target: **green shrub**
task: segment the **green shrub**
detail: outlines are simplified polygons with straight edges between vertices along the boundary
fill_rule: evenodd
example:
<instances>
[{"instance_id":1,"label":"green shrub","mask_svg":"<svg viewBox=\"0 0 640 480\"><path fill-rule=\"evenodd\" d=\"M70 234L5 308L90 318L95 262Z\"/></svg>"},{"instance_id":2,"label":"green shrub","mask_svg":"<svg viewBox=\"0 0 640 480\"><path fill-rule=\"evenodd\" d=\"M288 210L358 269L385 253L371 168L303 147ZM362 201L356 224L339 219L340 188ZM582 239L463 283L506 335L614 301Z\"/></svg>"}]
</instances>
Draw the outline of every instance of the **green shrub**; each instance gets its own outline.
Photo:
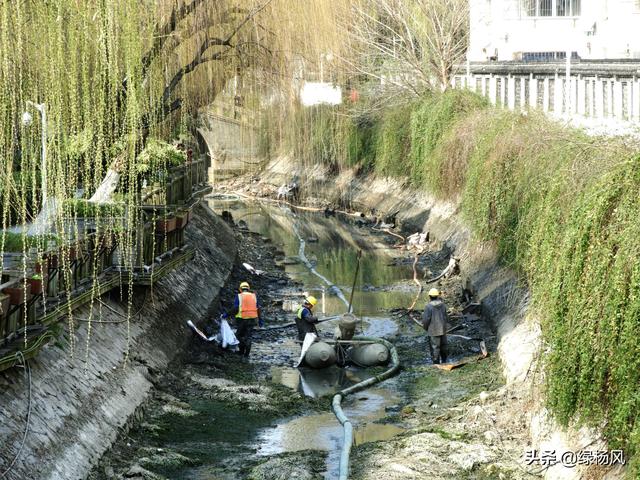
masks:
<instances>
[{"instance_id":1,"label":"green shrub","mask_svg":"<svg viewBox=\"0 0 640 480\"><path fill-rule=\"evenodd\" d=\"M406 167L410 153L411 147L411 115L412 105L409 104L390 109L384 112L378 123L378 133L375 140L375 156L374 163L376 172L383 175L394 176L402 176L406 174Z\"/></svg>"},{"instance_id":2,"label":"green shrub","mask_svg":"<svg viewBox=\"0 0 640 480\"><path fill-rule=\"evenodd\" d=\"M342 141L345 146L345 157L341 159L340 165L350 167L357 166L366 171L374 169L376 165L377 138L379 133L379 127L375 121L370 117L365 115L361 115L344 121L342 133L343 131L344 139L338 138L337 141Z\"/></svg>"},{"instance_id":3,"label":"green shrub","mask_svg":"<svg viewBox=\"0 0 640 480\"><path fill-rule=\"evenodd\" d=\"M612 167L603 175L596 177L582 190L573 192L575 198L565 206L567 213L563 227L554 229L554 244L548 243L537 249L543 264L532 270L532 293L545 313L543 326L546 340L550 347L547 368L550 405L562 422L567 423L574 418L596 425L605 424L605 431L612 446L626 449L629 456L637 453L640 406L638 387L640 383L640 345L637 341L640 327L640 264L637 260L640 249L640 227L637 221L637 213L640 206L640 156ZM539 219L546 225L555 215Z\"/></svg>"},{"instance_id":4,"label":"green shrub","mask_svg":"<svg viewBox=\"0 0 640 480\"><path fill-rule=\"evenodd\" d=\"M263 112L259 133L259 154L266 157L279 153L291 154L299 161L307 165L317 163L329 166L333 169L355 166L373 169L375 156L375 136L377 127L376 122L366 115L352 116L341 106L330 106L322 105L310 107L297 106L285 113L273 108Z\"/></svg>"},{"instance_id":5,"label":"green shrub","mask_svg":"<svg viewBox=\"0 0 640 480\"><path fill-rule=\"evenodd\" d=\"M138 173L153 173L173 167L183 165L186 161L186 154L170 144L157 139L149 139L144 149L137 157L135 166Z\"/></svg>"},{"instance_id":6,"label":"green shrub","mask_svg":"<svg viewBox=\"0 0 640 480\"><path fill-rule=\"evenodd\" d=\"M414 185L424 185L438 192L438 179L442 171L441 164L443 157L435 154L436 148L456 121L477 110L486 108L487 104L483 98L470 92L461 90L450 90L441 95L432 94L424 97L417 105L411 116L411 154L410 177Z\"/></svg>"},{"instance_id":7,"label":"green shrub","mask_svg":"<svg viewBox=\"0 0 640 480\"><path fill-rule=\"evenodd\" d=\"M42 251L52 243L58 245L59 243L59 238L54 235L39 235L29 236L24 234L5 231L5 232L0 233L0 246L4 247L0 250L4 252L9 252L13 253L26 252L33 248L38 248ZM4 243L2 246L2 236L4 236Z\"/></svg>"},{"instance_id":8,"label":"green shrub","mask_svg":"<svg viewBox=\"0 0 640 480\"><path fill-rule=\"evenodd\" d=\"M485 111L470 124L466 119L465 139L456 139L456 145L472 142L473 148L454 150L467 152L466 173L462 187L462 212L479 238L496 244L503 261L521 272L530 286L533 307L540 315L544 340L549 352L545 359L546 392L549 406L561 423L603 427L611 447L624 448L631 457L637 453L640 439L640 397L637 392L640 381L640 321L640 264L637 260L640 249L640 227L636 214L640 207L640 158L620 141L587 137L584 133L558 126L540 115L526 115L492 109ZM441 156L441 162L448 162L446 153L453 140L446 138L432 150Z\"/></svg>"}]
</instances>

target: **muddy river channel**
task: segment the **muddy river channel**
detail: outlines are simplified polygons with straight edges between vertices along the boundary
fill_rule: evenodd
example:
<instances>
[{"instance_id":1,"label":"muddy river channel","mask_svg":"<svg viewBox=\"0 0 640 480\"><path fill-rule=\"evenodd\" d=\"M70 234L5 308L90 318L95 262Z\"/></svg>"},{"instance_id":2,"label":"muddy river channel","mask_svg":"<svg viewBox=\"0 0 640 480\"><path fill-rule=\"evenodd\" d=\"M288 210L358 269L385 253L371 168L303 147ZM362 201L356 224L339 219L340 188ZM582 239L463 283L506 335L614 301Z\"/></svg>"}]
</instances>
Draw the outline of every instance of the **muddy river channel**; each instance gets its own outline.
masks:
<instances>
[{"instance_id":1,"label":"muddy river channel","mask_svg":"<svg viewBox=\"0 0 640 480\"><path fill-rule=\"evenodd\" d=\"M222 310L230 307L238 282L247 279L258 294L264 308L267 327L290 323L305 291L320 299L316 308L320 317L345 313L354 281L353 311L361 320L356 333L386 338L397 346L403 368L399 375L344 400L344 410L355 426L355 444L351 478L375 478L376 463L396 442L409 441L414 435L427 433L447 441L464 442L464 436L448 432L443 413L482 392L497 390L501 385L498 362L493 355L447 373L431 365L425 335L405 314L418 292L413 279L413 256L397 246L398 238L375 230L352 217L296 211L284 206L221 197L209 199L209 207L234 225L239 245L239 259L220 302L203 315L201 328L215 334L214 321ZM339 390L382 372L384 368L331 367L323 370L293 367L301 351L295 339L295 328L256 331L249 361L193 336L187 350L169 371L154 373L155 390L127 433L122 435L89 477L95 480L122 478L149 479L338 479L338 460L342 443L342 429L330 409L331 397ZM443 290L445 301L454 315L452 326L462 324L461 308L470 301L461 278L453 277L434 284ZM446 267L451 253L435 241L416 269L420 279L433 278ZM479 314L467 316L458 334L485 339L490 352L497 346L488 321ZM479 355L478 343L451 337L450 348L453 361ZM337 322L329 321L319 325L320 337L332 337ZM247 273L244 262L262 272L258 275ZM427 299L423 292L415 307L422 310ZM358 274L355 278L358 252L362 252ZM439 475L428 478L477 478ZM468 470L473 471L484 462L479 461Z\"/></svg>"}]
</instances>

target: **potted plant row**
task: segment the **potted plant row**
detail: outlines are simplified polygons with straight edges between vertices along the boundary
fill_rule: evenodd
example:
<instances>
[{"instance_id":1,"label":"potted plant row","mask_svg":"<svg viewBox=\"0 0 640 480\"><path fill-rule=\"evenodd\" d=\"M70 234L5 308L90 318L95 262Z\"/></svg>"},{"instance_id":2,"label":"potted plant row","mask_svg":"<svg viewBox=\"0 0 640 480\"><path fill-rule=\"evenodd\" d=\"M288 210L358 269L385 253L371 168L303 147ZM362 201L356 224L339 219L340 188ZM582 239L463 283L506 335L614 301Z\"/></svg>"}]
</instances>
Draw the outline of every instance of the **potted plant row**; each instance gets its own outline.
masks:
<instances>
[{"instance_id":1,"label":"potted plant row","mask_svg":"<svg viewBox=\"0 0 640 480\"><path fill-rule=\"evenodd\" d=\"M35 296L42 294L44 290L43 285L44 287L44 279L42 275L37 273L30 277L26 279L31 288L31 294Z\"/></svg>"},{"instance_id":2,"label":"potted plant row","mask_svg":"<svg viewBox=\"0 0 640 480\"><path fill-rule=\"evenodd\" d=\"M0 245L2 248L2 254L3 270L22 269L26 257L27 264L33 265L39 255L55 250L59 241L57 236L53 235L30 235L5 231L0 234L0 238L4 236L4 240Z\"/></svg>"}]
</instances>

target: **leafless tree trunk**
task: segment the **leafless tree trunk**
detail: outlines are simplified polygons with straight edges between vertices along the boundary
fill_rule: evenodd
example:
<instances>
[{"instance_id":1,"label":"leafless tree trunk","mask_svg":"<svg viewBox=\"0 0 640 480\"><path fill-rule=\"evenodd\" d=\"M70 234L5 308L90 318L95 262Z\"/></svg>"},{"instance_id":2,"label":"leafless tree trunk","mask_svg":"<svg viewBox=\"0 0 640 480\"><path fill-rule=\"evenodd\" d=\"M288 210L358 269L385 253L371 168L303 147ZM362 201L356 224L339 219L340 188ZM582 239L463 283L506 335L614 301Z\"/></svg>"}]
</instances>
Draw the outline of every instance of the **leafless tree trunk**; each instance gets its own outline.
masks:
<instances>
[{"instance_id":1,"label":"leafless tree trunk","mask_svg":"<svg viewBox=\"0 0 640 480\"><path fill-rule=\"evenodd\" d=\"M468 0L362 0L354 4L352 21L348 27L357 54L355 58L346 60L354 69L356 73L368 75L381 81L415 93L425 89L438 89L444 91L449 87L455 65L464 59L468 43Z\"/></svg>"}]
</instances>

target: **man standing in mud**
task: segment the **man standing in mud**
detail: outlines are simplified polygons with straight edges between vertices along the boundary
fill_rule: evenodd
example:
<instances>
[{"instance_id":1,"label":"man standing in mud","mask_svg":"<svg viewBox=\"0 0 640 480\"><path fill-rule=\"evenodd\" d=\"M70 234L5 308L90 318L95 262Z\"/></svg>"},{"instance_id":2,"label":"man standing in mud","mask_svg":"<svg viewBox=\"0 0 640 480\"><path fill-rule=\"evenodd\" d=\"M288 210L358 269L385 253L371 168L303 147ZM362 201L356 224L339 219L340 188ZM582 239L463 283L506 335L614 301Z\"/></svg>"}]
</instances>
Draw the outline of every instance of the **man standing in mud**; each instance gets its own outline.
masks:
<instances>
[{"instance_id":1,"label":"man standing in mud","mask_svg":"<svg viewBox=\"0 0 640 480\"><path fill-rule=\"evenodd\" d=\"M261 328L264 324L261 317L260 306L256 294L250 291L250 287L248 282L242 282L239 287L239 292L235 300L232 314L235 315L237 328L236 335L239 342L239 352L243 357L248 358L251 350L253 330L257 323Z\"/></svg>"},{"instance_id":2,"label":"man standing in mud","mask_svg":"<svg viewBox=\"0 0 640 480\"><path fill-rule=\"evenodd\" d=\"M426 305L422 318L423 328L427 331L430 351L433 363L437 364L446 362L447 354L447 340L446 335L448 327L446 306L440 297L441 292L433 287L428 293L430 301Z\"/></svg>"},{"instance_id":3,"label":"man standing in mud","mask_svg":"<svg viewBox=\"0 0 640 480\"><path fill-rule=\"evenodd\" d=\"M313 315L312 311L318 300L312 296L307 296L303 304L299 309L296 316L296 324L298 331L298 340L303 341L307 333L313 333L317 334L316 325L318 322L318 318Z\"/></svg>"}]
</instances>

